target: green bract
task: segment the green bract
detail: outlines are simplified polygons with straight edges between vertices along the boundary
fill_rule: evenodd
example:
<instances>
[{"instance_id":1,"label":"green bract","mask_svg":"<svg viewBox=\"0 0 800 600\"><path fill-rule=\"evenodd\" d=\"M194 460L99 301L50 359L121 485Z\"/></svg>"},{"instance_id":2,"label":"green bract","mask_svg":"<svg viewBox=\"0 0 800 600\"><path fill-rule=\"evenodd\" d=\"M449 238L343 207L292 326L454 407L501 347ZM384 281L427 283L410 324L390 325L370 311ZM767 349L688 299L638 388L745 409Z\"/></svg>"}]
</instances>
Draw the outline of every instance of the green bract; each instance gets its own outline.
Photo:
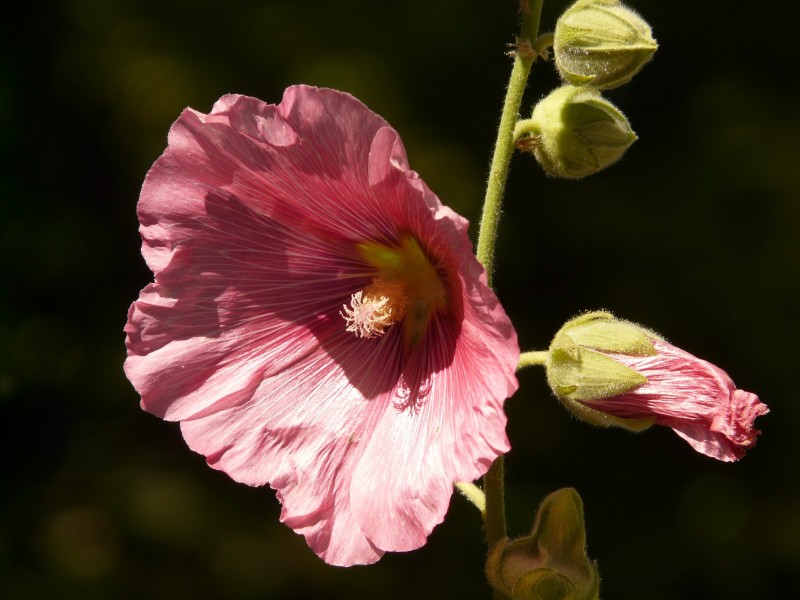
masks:
<instances>
[{"instance_id":1,"label":"green bract","mask_svg":"<svg viewBox=\"0 0 800 600\"><path fill-rule=\"evenodd\" d=\"M623 419L590 408L585 402L612 397L629 391L646 383L647 379L640 373L616 361L604 353L618 353L637 356L651 356L657 353L651 341L661 337L649 330L629 322L618 319L606 312L591 312L567 322L558 332L551 343L547 368L547 380L553 392L571 412L583 420L601 426L617 425L630 430L639 431L650 426L654 419Z\"/></svg>"},{"instance_id":2,"label":"green bract","mask_svg":"<svg viewBox=\"0 0 800 600\"><path fill-rule=\"evenodd\" d=\"M548 175L565 178L581 178L597 172L619 160L626 150L637 138L624 115L594 89L567 85L556 89L537 104L529 120L520 121L515 132L518 146L533 153Z\"/></svg>"},{"instance_id":3,"label":"green bract","mask_svg":"<svg viewBox=\"0 0 800 600\"><path fill-rule=\"evenodd\" d=\"M558 19L555 30L553 47L557 69L566 82L576 85L589 85L601 89L613 88L626 83L650 60L658 46L652 35L650 27L637 13L616 0L580 0L574 4Z\"/></svg>"}]
</instances>

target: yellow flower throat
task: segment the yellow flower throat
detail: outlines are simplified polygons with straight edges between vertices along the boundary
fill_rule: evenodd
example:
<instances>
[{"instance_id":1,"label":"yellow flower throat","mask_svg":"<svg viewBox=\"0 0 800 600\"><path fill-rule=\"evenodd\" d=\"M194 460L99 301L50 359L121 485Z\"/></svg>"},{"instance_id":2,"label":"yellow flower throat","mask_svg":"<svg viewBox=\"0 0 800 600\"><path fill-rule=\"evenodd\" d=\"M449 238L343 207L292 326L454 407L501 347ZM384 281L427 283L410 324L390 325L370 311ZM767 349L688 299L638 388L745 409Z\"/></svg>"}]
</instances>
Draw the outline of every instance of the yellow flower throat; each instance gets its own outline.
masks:
<instances>
[{"instance_id":1,"label":"yellow flower throat","mask_svg":"<svg viewBox=\"0 0 800 600\"><path fill-rule=\"evenodd\" d=\"M388 327L403 320L404 340L413 346L421 339L434 312L447 308L447 291L438 273L413 237L408 236L402 239L399 246L392 247L374 243L358 243L358 250L364 260L377 271L370 285L352 295L350 306L344 305L342 315L347 324L346 330L364 338L374 338L383 335Z\"/></svg>"}]
</instances>

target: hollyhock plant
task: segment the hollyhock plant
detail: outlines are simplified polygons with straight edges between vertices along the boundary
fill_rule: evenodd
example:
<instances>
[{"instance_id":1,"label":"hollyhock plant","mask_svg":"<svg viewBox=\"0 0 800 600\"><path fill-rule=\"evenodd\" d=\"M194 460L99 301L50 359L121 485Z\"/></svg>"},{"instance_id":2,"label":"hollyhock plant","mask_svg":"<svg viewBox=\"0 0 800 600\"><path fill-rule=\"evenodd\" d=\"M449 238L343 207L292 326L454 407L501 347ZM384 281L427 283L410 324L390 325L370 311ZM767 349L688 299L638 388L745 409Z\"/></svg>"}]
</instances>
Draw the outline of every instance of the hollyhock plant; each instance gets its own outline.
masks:
<instances>
[{"instance_id":1,"label":"hollyhock plant","mask_svg":"<svg viewBox=\"0 0 800 600\"><path fill-rule=\"evenodd\" d=\"M769 411L755 394L738 389L723 370L674 346L650 330L602 312L585 313L562 326L548 349L519 353L515 331L491 288L496 243L511 159L516 150L531 151L549 175L571 178L588 176L618 162L636 137L624 115L600 96L600 90L624 84L646 64L657 47L647 22L616 0L578 0L557 20L554 34L539 34L542 0L519 0L521 23L488 176L474 256L464 219L443 205L409 166L398 133L348 93L305 86L289 87L277 106L241 95L223 96L207 115L187 108L170 129L167 148L147 174L138 203L142 252L154 276L127 313L125 372L141 396L141 407L165 420L178 421L186 443L213 467L248 485L271 485L282 505L281 521L305 537L311 548L330 565L375 563L385 552L418 549L447 512L454 485L480 510L487 548L486 575L496 598L564 598L598 600L598 568L587 552L583 503L574 488L557 491L542 501L529 536L510 540L506 523L504 454L509 450L503 404L517 389L516 369L543 365L552 391L576 416L594 424L639 431L658 423L672 428L696 450L721 461L737 461L756 441L755 419ZM523 100L533 64L546 61L552 46L564 85L543 97L524 120ZM518 247L518 266L528 262L529 251ZM536 192L533 202L559 201Z\"/></svg>"},{"instance_id":2,"label":"hollyhock plant","mask_svg":"<svg viewBox=\"0 0 800 600\"><path fill-rule=\"evenodd\" d=\"M236 94L222 97L207 115L187 108L170 129L167 149L147 174L138 205L143 255L155 278L130 308L126 327L128 355L124 370L141 396L142 408L166 420L179 421L186 444L235 480L254 486L269 483L282 503L281 521L302 535L317 554L333 565L374 563L384 552L419 548L447 510L454 482L476 480L508 446L502 402L517 389L515 370L519 356L515 331L486 280L486 272L472 253L466 221L441 203L409 166L398 133L348 93L303 86L289 87L278 106Z\"/></svg>"},{"instance_id":3,"label":"hollyhock plant","mask_svg":"<svg viewBox=\"0 0 800 600\"><path fill-rule=\"evenodd\" d=\"M769 410L755 394L737 389L729 376L716 366L668 343L652 331L602 312L593 312L567 322L553 340L547 365L549 383L555 393L571 411L584 420L604 426L617 425L639 431L653 424L665 425L671 428L697 451L721 461L737 461L755 444L759 431L754 428L755 419Z\"/></svg>"}]
</instances>

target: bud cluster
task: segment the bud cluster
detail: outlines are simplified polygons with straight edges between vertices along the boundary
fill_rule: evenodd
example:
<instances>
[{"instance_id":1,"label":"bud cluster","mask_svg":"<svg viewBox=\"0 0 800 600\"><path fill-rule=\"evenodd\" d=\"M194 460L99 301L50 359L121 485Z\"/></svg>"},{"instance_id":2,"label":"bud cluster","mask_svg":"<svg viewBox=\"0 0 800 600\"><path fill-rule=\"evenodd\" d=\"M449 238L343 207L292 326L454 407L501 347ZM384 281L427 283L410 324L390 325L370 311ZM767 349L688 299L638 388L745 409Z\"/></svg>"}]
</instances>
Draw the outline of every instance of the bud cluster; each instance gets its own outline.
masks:
<instances>
[{"instance_id":1,"label":"bud cluster","mask_svg":"<svg viewBox=\"0 0 800 600\"><path fill-rule=\"evenodd\" d=\"M637 138L624 115L601 95L601 90L617 87L629 81L651 58L657 47L649 26L637 13L616 0L578 0L563 13L557 23L553 37L553 48L556 67L565 84L548 95L535 106L530 119L519 121L515 134L517 148L532 153L549 176L576 179L595 173L616 162Z\"/></svg>"}]
</instances>

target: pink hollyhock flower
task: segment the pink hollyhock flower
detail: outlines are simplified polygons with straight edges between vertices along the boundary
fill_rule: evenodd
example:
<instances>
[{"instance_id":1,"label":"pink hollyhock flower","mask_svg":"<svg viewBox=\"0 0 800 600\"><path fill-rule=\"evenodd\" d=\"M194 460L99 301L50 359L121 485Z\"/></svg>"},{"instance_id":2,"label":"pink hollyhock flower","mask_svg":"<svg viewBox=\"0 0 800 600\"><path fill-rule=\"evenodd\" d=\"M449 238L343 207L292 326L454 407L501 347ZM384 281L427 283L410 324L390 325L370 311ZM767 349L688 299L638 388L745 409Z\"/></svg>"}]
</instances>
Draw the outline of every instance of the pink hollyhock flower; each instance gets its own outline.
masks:
<instances>
[{"instance_id":1,"label":"pink hollyhock flower","mask_svg":"<svg viewBox=\"0 0 800 600\"><path fill-rule=\"evenodd\" d=\"M281 520L300 534L323 560L340 566L375 562L385 551L416 550L445 515L455 481L471 481L483 475L494 459L508 450L502 402L518 388L514 371L519 357L516 334L472 253L465 220L442 204L410 168L399 136L386 122L348 94L298 85L287 89L279 106L235 94L221 98L208 115L187 109L171 127L167 149L147 174L138 206L144 257L156 277L129 309L125 372L141 396L141 407L165 419L179 422L188 445L233 479L251 485L271 484L283 505Z\"/></svg>"},{"instance_id":2,"label":"pink hollyhock flower","mask_svg":"<svg viewBox=\"0 0 800 600\"><path fill-rule=\"evenodd\" d=\"M670 344L651 331L629 322L616 319L608 313L594 312L577 318L565 325L552 342L548 367L548 377L551 387L568 408L584 420L604 426L617 425L639 431L655 423L670 427L697 451L721 461L738 461L754 445L760 432L754 428L754 419L770 411L756 395L736 388L730 377L716 366Z\"/></svg>"}]
</instances>

